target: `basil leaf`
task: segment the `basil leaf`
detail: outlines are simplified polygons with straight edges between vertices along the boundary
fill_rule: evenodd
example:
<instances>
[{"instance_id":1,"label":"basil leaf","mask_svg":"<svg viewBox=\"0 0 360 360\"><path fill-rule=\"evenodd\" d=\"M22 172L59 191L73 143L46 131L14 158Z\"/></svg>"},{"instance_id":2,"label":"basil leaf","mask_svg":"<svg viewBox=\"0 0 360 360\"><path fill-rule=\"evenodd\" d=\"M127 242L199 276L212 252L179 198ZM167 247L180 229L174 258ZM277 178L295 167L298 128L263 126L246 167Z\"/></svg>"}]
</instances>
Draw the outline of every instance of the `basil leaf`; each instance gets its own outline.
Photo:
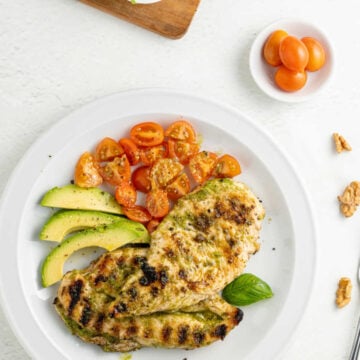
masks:
<instances>
[{"instance_id":1,"label":"basil leaf","mask_svg":"<svg viewBox=\"0 0 360 360\"><path fill-rule=\"evenodd\" d=\"M265 282L256 276L250 273L246 273L241 275L230 283L223 289L222 296L224 300L233 305L238 306L242 306L251 304L259 301L264 299L271 298L273 294L271 287Z\"/></svg>"}]
</instances>

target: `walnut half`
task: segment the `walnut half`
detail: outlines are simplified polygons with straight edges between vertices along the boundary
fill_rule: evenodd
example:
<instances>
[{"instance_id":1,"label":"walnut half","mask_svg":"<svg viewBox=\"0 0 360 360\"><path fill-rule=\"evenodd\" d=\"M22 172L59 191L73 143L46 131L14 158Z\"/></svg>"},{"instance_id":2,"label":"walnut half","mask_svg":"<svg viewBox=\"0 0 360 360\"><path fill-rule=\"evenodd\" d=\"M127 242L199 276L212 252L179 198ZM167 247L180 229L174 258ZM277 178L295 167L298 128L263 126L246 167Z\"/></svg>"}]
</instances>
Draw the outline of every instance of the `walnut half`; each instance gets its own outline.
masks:
<instances>
[{"instance_id":1,"label":"walnut half","mask_svg":"<svg viewBox=\"0 0 360 360\"><path fill-rule=\"evenodd\" d=\"M349 217L353 215L357 208L357 207L360 203L360 182L358 181L353 181L346 187L342 195L337 197L340 203L340 209L342 213L345 217Z\"/></svg>"},{"instance_id":2,"label":"walnut half","mask_svg":"<svg viewBox=\"0 0 360 360\"><path fill-rule=\"evenodd\" d=\"M336 150L339 154L340 153L345 150L347 151L351 151L353 149L343 136L337 133L335 133L334 132L333 137L335 144Z\"/></svg>"},{"instance_id":3,"label":"walnut half","mask_svg":"<svg viewBox=\"0 0 360 360\"><path fill-rule=\"evenodd\" d=\"M346 277L343 277L339 280L338 287L336 294L336 303L337 307L341 308L345 306L350 302L351 298L352 284L350 279Z\"/></svg>"}]
</instances>

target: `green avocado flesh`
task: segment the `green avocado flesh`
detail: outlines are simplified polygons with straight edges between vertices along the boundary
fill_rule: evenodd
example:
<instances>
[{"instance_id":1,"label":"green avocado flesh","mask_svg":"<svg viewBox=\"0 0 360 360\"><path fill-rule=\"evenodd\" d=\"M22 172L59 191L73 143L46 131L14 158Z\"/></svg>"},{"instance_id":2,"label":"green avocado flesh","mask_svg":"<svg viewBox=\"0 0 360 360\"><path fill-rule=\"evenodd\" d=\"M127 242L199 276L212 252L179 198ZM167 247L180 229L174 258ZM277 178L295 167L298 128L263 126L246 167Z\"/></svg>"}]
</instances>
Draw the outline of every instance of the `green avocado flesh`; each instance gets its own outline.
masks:
<instances>
[{"instance_id":1,"label":"green avocado flesh","mask_svg":"<svg viewBox=\"0 0 360 360\"><path fill-rule=\"evenodd\" d=\"M56 187L50 190L45 194L40 203L42 206L55 208L72 209L93 210L116 214L123 214L122 208L111 194L98 188L82 188L71 184L60 187Z\"/></svg>"},{"instance_id":2,"label":"green avocado flesh","mask_svg":"<svg viewBox=\"0 0 360 360\"><path fill-rule=\"evenodd\" d=\"M65 261L76 251L88 247L96 246L111 251L129 243L149 243L150 237L148 232L142 224L126 219L123 220L112 224L84 230L70 236L62 242L50 252L43 263L41 271L42 281L42 285L46 287L50 286L60 280L63 275L63 269Z\"/></svg>"},{"instance_id":3,"label":"green avocado flesh","mask_svg":"<svg viewBox=\"0 0 360 360\"><path fill-rule=\"evenodd\" d=\"M44 240L61 242L67 235L73 232L89 228L94 228L98 226L107 225L120 221L126 220L125 218L118 216L98 211L84 210L60 210L50 217L41 230L39 236L40 240Z\"/></svg>"}]
</instances>

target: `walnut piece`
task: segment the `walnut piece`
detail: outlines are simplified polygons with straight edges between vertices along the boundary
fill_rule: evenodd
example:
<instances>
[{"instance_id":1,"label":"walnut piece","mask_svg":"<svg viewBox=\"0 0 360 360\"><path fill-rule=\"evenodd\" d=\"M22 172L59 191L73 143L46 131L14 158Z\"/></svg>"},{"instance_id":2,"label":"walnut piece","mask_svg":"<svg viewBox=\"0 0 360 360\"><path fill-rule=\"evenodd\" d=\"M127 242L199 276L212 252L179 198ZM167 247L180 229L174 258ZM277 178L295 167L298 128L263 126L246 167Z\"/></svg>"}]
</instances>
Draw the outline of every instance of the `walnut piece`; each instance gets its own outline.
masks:
<instances>
[{"instance_id":1,"label":"walnut piece","mask_svg":"<svg viewBox=\"0 0 360 360\"><path fill-rule=\"evenodd\" d=\"M337 197L340 203L340 209L342 213L345 217L349 217L353 215L357 208L357 207L360 203L360 182L358 181L352 181L345 189L342 195Z\"/></svg>"},{"instance_id":2,"label":"walnut piece","mask_svg":"<svg viewBox=\"0 0 360 360\"><path fill-rule=\"evenodd\" d=\"M337 307L341 308L345 306L350 302L351 298L352 284L350 279L346 277L343 277L339 280L338 287L336 294L336 303Z\"/></svg>"},{"instance_id":3,"label":"walnut piece","mask_svg":"<svg viewBox=\"0 0 360 360\"><path fill-rule=\"evenodd\" d=\"M351 151L353 149L343 136L337 133L335 133L334 132L333 137L335 144L336 150L339 154L340 153L345 150L347 151Z\"/></svg>"}]
</instances>

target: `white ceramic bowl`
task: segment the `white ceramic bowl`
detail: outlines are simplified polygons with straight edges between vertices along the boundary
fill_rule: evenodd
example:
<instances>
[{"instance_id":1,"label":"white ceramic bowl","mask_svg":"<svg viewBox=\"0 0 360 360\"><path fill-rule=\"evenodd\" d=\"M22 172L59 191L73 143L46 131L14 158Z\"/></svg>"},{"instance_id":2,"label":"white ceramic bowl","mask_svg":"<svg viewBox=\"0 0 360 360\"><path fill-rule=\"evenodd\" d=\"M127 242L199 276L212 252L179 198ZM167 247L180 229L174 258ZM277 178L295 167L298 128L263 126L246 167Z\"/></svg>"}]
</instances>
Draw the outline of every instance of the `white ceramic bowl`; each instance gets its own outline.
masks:
<instances>
[{"instance_id":1,"label":"white ceramic bowl","mask_svg":"<svg viewBox=\"0 0 360 360\"><path fill-rule=\"evenodd\" d=\"M295 19L282 19L271 24L261 31L256 38L251 48L249 62L251 74L257 84L266 94L275 99L286 102L299 102L307 100L323 89L330 79L333 72L334 64L334 53L330 42L324 32L314 25L304 21ZM321 69L315 72L307 72L308 77L307 82L303 88L294 92L286 92L277 87L274 80L274 76L277 68L273 67L266 63L263 56L263 47L269 35L274 31L280 29L285 30L288 34L301 38L308 36L313 37L319 41L324 47L326 54L326 63Z\"/></svg>"}]
</instances>

